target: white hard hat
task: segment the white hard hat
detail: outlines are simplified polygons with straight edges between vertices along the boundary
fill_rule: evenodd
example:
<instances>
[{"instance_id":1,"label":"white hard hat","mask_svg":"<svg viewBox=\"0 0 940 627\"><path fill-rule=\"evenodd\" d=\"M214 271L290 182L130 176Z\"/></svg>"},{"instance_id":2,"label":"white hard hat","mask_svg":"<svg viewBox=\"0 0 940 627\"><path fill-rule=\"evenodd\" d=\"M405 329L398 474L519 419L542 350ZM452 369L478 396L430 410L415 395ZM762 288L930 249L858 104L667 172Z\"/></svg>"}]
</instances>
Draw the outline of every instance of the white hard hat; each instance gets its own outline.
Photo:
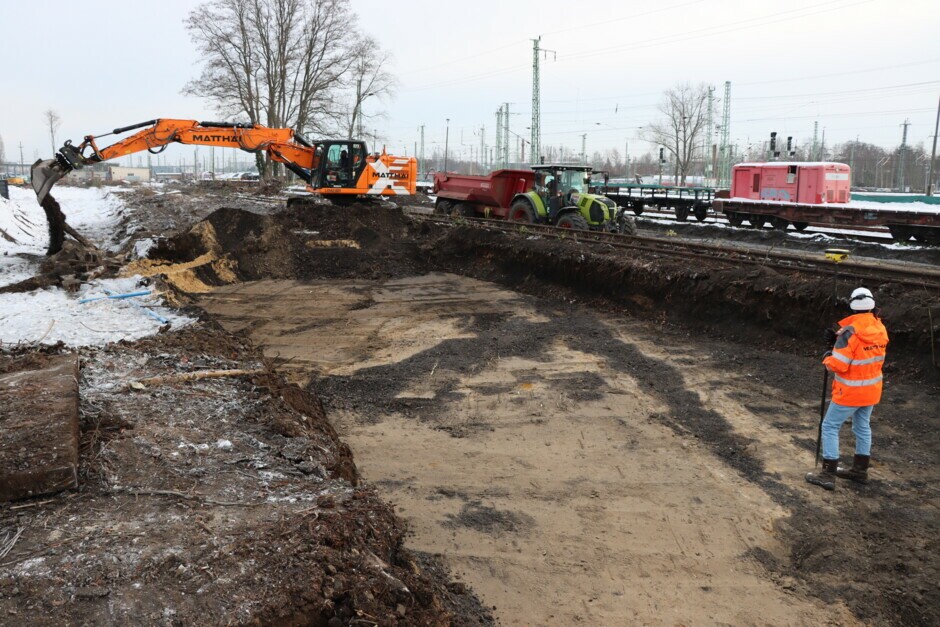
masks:
<instances>
[{"instance_id":1,"label":"white hard hat","mask_svg":"<svg viewBox=\"0 0 940 627\"><path fill-rule=\"evenodd\" d=\"M869 311L875 309L875 302L871 291L866 288L860 287L853 291L849 302L850 308L854 311Z\"/></svg>"}]
</instances>

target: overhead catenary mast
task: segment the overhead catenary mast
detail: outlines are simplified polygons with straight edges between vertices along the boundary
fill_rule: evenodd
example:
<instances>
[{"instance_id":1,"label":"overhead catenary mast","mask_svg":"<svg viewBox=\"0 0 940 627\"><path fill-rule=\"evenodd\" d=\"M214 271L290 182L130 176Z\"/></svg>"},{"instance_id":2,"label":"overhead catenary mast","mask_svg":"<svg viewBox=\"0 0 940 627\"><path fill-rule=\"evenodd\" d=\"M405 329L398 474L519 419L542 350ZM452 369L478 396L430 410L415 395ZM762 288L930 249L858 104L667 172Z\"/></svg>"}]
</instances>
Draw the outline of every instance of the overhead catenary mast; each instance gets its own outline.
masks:
<instances>
[{"instance_id":1,"label":"overhead catenary mast","mask_svg":"<svg viewBox=\"0 0 940 627\"><path fill-rule=\"evenodd\" d=\"M901 125L903 128L902 141L899 150L898 162L897 185L898 189L903 192L905 188L905 160L907 145L908 128L911 124L909 118Z\"/></svg>"},{"instance_id":2,"label":"overhead catenary mast","mask_svg":"<svg viewBox=\"0 0 940 627\"><path fill-rule=\"evenodd\" d=\"M503 130L503 105L500 106L496 113L496 122L495 157L494 166L498 167L502 167L503 141L504 143Z\"/></svg>"},{"instance_id":3,"label":"overhead catenary mast","mask_svg":"<svg viewBox=\"0 0 940 627\"><path fill-rule=\"evenodd\" d=\"M541 36L533 40L533 72L532 95L532 114L531 129L530 152L530 162L534 164L538 164L541 154L540 137L540 52L547 58L547 53L553 53L553 58L557 58L555 51L548 50L540 48L540 42Z\"/></svg>"},{"instance_id":4,"label":"overhead catenary mast","mask_svg":"<svg viewBox=\"0 0 940 627\"><path fill-rule=\"evenodd\" d=\"M732 156L730 140L730 104L731 82L726 80L724 94L721 133L720 147L719 183L719 187L730 187L730 179Z\"/></svg>"}]
</instances>

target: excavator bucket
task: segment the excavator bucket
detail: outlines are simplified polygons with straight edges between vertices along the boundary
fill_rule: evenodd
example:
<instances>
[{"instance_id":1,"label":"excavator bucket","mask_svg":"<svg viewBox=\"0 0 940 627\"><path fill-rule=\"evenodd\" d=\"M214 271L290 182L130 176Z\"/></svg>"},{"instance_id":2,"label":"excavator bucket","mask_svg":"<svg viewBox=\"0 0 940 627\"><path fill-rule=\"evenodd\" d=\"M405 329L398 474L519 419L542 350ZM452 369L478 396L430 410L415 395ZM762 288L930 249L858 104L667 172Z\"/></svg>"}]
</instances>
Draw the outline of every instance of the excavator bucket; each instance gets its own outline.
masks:
<instances>
[{"instance_id":1,"label":"excavator bucket","mask_svg":"<svg viewBox=\"0 0 940 627\"><path fill-rule=\"evenodd\" d=\"M58 161L54 159L48 160L41 160L34 163L31 168L31 183L41 206L44 202L46 197L53 186L63 177L68 173L68 169L64 168Z\"/></svg>"}]
</instances>

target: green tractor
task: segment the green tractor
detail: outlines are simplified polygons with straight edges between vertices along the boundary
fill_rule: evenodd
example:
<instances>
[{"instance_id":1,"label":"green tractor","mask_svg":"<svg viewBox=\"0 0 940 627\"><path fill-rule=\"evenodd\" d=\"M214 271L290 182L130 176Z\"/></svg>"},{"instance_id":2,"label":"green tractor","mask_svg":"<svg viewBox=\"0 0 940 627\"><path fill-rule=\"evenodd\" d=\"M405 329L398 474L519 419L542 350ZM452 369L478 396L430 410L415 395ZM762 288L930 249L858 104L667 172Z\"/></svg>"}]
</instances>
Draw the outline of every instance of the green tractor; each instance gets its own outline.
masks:
<instances>
[{"instance_id":1,"label":"green tractor","mask_svg":"<svg viewBox=\"0 0 940 627\"><path fill-rule=\"evenodd\" d=\"M588 166L555 164L531 165L536 174L534 190L516 195L513 199L506 217L511 221L549 224L564 228L607 231L634 235L636 231L636 222L612 201L604 196L590 193L592 167Z\"/></svg>"}]
</instances>

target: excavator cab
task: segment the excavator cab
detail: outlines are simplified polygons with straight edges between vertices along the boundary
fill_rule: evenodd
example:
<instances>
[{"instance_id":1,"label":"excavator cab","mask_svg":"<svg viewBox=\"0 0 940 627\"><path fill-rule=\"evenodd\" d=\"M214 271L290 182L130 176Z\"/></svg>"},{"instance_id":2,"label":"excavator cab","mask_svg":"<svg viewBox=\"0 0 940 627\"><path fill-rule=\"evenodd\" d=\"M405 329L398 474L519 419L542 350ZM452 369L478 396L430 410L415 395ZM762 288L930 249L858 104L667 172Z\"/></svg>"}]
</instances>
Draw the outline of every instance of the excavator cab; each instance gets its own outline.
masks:
<instances>
[{"instance_id":1,"label":"excavator cab","mask_svg":"<svg viewBox=\"0 0 940 627\"><path fill-rule=\"evenodd\" d=\"M351 140L326 140L314 143L317 160L314 164L312 175L312 187L320 189L344 189L355 188L366 165L366 148L364 142Z\"/></svg>"}]
</instances>

